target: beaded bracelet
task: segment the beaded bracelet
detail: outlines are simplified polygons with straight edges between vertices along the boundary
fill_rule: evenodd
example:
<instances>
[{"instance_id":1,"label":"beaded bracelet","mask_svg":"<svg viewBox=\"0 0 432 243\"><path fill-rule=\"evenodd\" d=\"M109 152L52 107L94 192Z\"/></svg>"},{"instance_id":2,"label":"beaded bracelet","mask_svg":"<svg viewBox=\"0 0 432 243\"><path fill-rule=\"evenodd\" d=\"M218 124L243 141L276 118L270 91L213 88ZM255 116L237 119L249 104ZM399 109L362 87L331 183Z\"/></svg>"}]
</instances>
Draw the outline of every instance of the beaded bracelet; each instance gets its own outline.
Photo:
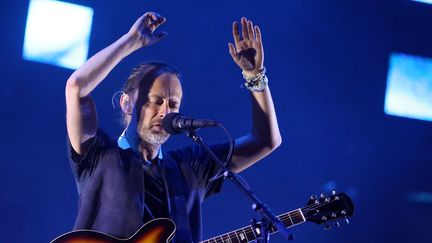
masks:
<instances>
[{"instance_id":1,"label":"beaded bracelet","mask_svg":"<svg viewBox=\"0 0 432 243\"><path fill-rule=\"evenodd\" d=\"M245 88L252 92L261 92L264 90L268 83L268 80L265 74L266 71L265 66L259 73L253 76L246 76L246 75L244 71L242 72L243 78L247 81L240 86L243 88Z\"/></svg>"}]
</instances>

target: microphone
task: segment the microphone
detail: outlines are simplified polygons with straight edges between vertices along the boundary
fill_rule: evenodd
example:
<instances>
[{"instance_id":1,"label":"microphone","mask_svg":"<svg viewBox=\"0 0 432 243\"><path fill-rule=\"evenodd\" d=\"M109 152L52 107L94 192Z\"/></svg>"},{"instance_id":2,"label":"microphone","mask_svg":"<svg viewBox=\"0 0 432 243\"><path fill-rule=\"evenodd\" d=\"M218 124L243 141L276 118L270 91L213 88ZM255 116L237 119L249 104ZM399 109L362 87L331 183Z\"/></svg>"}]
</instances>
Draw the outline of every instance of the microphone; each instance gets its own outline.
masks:
<instances>
[{"instance_id":1,"label":"microphone","mask_svg":"<svg viewBox=\"0 0 432 243\"><path fill-rule=\"evenodd\" d=\"M195 130L200 128L211 127L219 125L221 123L207 119L198 119L189 117L185 117L178 113L168 113L164 118L162 122L163 129L168 133L171 134L178 134L188 130Z\"/></svg>"}]
</instances>

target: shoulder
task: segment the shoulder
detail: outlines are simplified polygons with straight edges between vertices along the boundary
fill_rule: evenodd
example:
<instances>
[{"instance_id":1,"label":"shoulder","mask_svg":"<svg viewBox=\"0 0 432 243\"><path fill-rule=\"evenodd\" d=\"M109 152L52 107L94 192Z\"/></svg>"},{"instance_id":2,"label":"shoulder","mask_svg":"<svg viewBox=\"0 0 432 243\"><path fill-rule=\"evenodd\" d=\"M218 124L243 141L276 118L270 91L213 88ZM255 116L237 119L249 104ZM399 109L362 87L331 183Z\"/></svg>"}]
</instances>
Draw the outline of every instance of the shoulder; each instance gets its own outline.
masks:
<instances>
[{"instance_id":1,"label":"shoulder","mask_svg":"<svg viewBox=\"0 0 432 243\"><path fill-rule=\"evenodd\" d=\"M70 159L72 163L76 166L78 166L78 170L83 170L88 167L94 167L97 162L101 160L106 154L117 150L117 145L115 139L111 138L106 132L101 129L97 129L96 135L84 142L88 148L87 152L85 154L81 155L76 152L70 144L68 145Z\"/></svg>"}]
</instances>

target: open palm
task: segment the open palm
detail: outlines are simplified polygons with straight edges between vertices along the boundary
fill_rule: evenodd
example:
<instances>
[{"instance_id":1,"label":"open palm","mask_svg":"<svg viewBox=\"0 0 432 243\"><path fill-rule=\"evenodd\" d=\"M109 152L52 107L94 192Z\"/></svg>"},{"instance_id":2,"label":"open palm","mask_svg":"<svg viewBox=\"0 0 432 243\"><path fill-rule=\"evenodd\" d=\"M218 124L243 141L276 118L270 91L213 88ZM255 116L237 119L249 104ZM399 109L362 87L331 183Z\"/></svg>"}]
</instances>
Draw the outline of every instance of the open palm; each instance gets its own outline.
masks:
<instances>
[{"instance_id":1,"label":"open palm","mask_svg":"<svg viewBox=\"0 0 432 243\"><path fill-rule=\"evenodd\" d=\"M254 75L260 72L263 68L264 55L260 28L256 25L254 26L252 22L244 17L241 19L242 31L242 38L240 37L239 28L239 24L235 21L232 28L234 41L234 44L228 43L229 47L229 51L235 63L248 75Z\"/></svg>"}]
</instances>

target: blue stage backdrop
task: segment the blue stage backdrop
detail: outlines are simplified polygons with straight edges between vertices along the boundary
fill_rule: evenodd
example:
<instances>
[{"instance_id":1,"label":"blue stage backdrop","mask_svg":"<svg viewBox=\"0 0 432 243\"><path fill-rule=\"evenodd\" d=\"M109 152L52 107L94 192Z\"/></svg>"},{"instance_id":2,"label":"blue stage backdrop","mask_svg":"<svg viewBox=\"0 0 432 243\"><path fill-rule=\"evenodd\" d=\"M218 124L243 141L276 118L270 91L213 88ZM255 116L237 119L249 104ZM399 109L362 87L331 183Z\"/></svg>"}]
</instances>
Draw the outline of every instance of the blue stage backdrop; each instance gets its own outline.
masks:
<instances>
[{"instance_id":1,"label":"blue stage backdrop","mask_svg":"<svg viewBox=\"0 0 432 243\"><path fill-rule=\"evenodd\" d=\"M157 11L168 18L162 29L170 34L160 43L132 54L120 63L93 94L98 109L100 126L112 136L120 135L119 108L112 109L111 98L121 87L132 67L144 61L159 60L176 65L182 71L184 94L182 113L221 121L235 138L249 132L251 115L248 91L238 88L242 82L241 70L230 59L227 43L232 41L231 23L246 15L262 28L265 55L265 64L284 142L274 153L242 173L253 189L277 214L304 206L310 195L334 190L347 192L353 199L356 212L350 224L328 231L310 222L290 229L296 243L317 242L363 243L368 242L430 242L430 220L432 216L432 122L387 115L383 112L390 56L393 52L432 58L432 5L406 0L380 1L306 1L302 0L176 1L112 1L78 0L69 2L93 8L93 24L89 42L89 56L93 55L127 32L136 19L147 11ZM1 52L0 125L1 129L0 190L0 242L47 242L72 228L77 210L77 195L75 183L67 161L64 90L66 81L73 70L22 59L25 27L29 1L2 1L0 9ZM250 203L230 182L226 182L222 192L208 199L204 205L204 239L248 225L251 218L257 216L250 210ZM210 129L200 132L208 142L224 141L225 137L221 130ZM182 134L171 138L164 150L189 145L191 141ZM286 242L276 234L271 237L271 242Z\"/></svg>"}]
</instances>

